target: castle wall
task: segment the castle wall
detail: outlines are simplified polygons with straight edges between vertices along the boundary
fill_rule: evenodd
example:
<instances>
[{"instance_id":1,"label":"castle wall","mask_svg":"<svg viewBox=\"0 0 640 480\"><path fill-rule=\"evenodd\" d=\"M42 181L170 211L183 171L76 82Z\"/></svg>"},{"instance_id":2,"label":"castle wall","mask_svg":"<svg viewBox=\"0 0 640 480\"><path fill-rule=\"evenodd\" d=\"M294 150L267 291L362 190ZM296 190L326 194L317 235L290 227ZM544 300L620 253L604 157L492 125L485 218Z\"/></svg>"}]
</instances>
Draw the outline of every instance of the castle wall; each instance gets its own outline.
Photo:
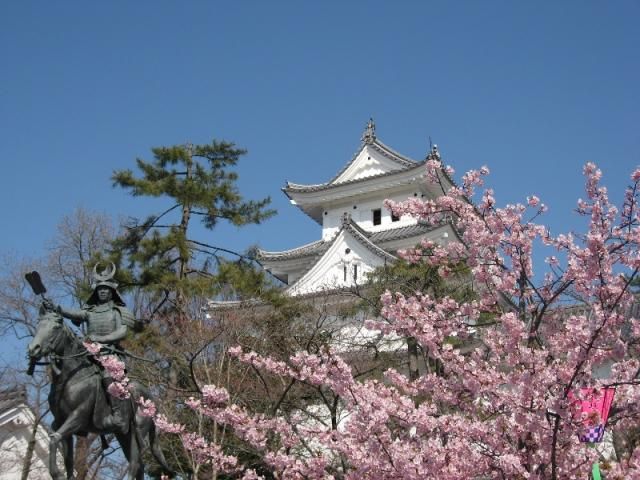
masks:
<instances>
[{"instance_id":1,"label":"castle wall","mask_svg":"<svg viewBox=\"0 0 640 480\"><path fill-rule=\"evenodd\" d=\"M344 203L328 206L323 215L322 239L326 240L330 239L335 235L342 225L342 217L344 213L348 213L359 227L369 232L373 232L395 228L404 227L416 224L417 220L411 217L405 216L394 222L392 220L391 214L383 205L385 199L390 199L396 201L403 201L415 196L420 197L423 195L417 186L410 186L404 190L387 195L378 193L375 197L359 199L355 202ZM381 225L373 225L373 209L381 209Z\"/></svg>"}]
</instances>

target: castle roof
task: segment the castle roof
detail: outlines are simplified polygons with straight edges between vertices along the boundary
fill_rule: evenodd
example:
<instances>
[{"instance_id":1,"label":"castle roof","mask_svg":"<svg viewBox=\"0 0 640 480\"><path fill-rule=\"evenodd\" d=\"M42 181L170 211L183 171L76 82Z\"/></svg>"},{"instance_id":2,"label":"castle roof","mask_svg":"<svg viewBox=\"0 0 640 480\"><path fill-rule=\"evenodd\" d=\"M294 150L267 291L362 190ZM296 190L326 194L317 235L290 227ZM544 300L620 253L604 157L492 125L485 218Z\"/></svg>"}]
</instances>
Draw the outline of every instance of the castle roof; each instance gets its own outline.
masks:
<instances>
[{"instance_id":1,"label":"castle roof","mask_svg":"<svg viewBox=\"0 0 640 480\"><path fill-rule=\"evenodd\" d=\"M346 200L353 197L369 197L376 194L382 195L407 186L418 184L425 193L434 188L425 181L417 181L425 176L425 162L432 158L440 158L435 145L422 162L411 159L397 152L378 139L375 134L375 126L371 119L364 133L360 147L347 164L327 182L315 184L301 184L287 181L282 189L292 203L297 206L318 223L322 225L322 217L325 205ZM453 180L443 171L445 180L453 185ZM432 195L441 193L434 189Z\"/></svg>"},{"instance_id":2,"label":"castle roof","mask_svg":"<svg viewBox=\"0 0 640 480\"><path fill-rule=\"evenodd\" d=\"M397 257L394 254L399 245L417 245L422 237L429 235L448 237L444 232L452 232L451 235L457 235L451 224L431 225L422 223L376 232L368 232L361 228L348 214L343 214L341 228L329 239L316 241L290 250L275 252L258 250L257 260L269 271L288 284L287 291L295 295L308 293L316 289L336 288L335 284L328 280L325 285L320 285L321 279L329 277L327 272L334 267L337 260L343 252L353 251L360 258L368 258L367 263L372 267L396 261Z\"/></svg>"},{"instance_id":3,"label":"castle roof","mask_svg":"<svg viewBox=\"0 0 640 480\"><path fill-rule=\"evenodd\" d=\"M396 257L371 241L368 234L355 223L349 214L344 214L342 218L342 225L338 232L318 250L316 254L305 259L303 270L299 272L298 277L288 285L287 292L293 295L298 295L320 290L334 289L338 280L327 273L333 268L337 258L342 256L342 252L358 252L359 257L368 257L367 264L372 265L380 265L395 261Z\"/></svg>"},{"instance_id":4,"label":"castle roof","mask_svg":"<svg viewBox=\"0 0 640 480\"><path fill-rule=\"evenodd\" d=\"M384 221L367 219L367 209L373 208L372 212L379 211L382 200L386 198L401 199L411 196L432 198L442 193L440 186L427 180L425 164L430 160L440 160L437 148L434 144L424 160L415 161L393 150L376 137L374 122L370 120L365 129L360 147L348 163L327 182L315 184L299 184L287 182L283 190L292 202L323 227L323 239L284 251L272 251L258 250L256 259L270 272L288 285L287 292L293 296L349 286L351 281L359 281L375 268L397 259L395 253L399 250L416 246L423 238L446 243L459 237L453 225L448 223L431 225L418 221L385 217ZM358 223L345 210L349 210L363 207L357 215ZM453 181L443 169L443 180L453 186ZM347 271L353 269L351 278Z\"/></svg>"},{"instance_id":5,"label":"castle roof","mask_svg":"<svg viewBox=\"0 0 640 480\"><path fill-rule=\"evenodd\" d=\"M373 233L367 232L358 226L352 219L349 214L343 215L342 226L332 238L327 240L319 240L299 247L284 251L276 252L271 252L258 249L257 260L263 263L277 262L284 260L310 258L317 258L321 256L332 246L343 231L347 231L360 243L366 248L381 257L391 260L395 260L397 258L376 244L372 237L384 233L388 233L391 231ZM406 238L404 230L413 229L414 226L396 229L398 236L388 235L389 238Z\"/></svg>"},{"instance_id":6,"label":"castle roof","mask_svg":"<svg viewBox=\"0 0 640 480\"><path fill-rule=\"evenodd\" d=\"M291 182L287 182L283 190L287 194L295 192L314 192L356 183L362 183L374 178L384 177L397 172L404 171L423 165L426 161L415 161L396 152L377 139L375 139L370 142L363 142L358 150L351 159L333 178L326 182L317 184L299 184ZM364 176L351 178L348 174L353 173L349 170L355 170L362 153L366 149L370 149L377 152L390 161L383 166L384 170L377 173Z\"/></svg>"},{"instance_id":7,"label":"castle roof","mask_svg":"<svg viewBox=\"0 0 640 480\"><path fill-rule=\"evenodd\" d=\"M14 386L0 390L0 414L12 408L26 403L27 398L26 389L24 386Z\"/></svg>"},{"instance_id":8,"label":"castle roof","mask_svg":"<svg viewBox=\"0 0 640 480\"><path fill-rule=\"evenodd\" d=\"M353 233L357 233L359 238L369 244L372 244L384 250L384 244L387 242L415 237L419 237L425 234L441 227L440 225L431 225L423 223L374 232L368 232L359 227L349 216L349 220L347 224L343 223L343 228L349 228ZM267 251L260 249L258 251L257 260L266 262L305 258L306 257L315 257L324 253L339 234L342 228L331 239L325 240L318 240L292 249L281 251Z\"/></svg>"}]
</instances>

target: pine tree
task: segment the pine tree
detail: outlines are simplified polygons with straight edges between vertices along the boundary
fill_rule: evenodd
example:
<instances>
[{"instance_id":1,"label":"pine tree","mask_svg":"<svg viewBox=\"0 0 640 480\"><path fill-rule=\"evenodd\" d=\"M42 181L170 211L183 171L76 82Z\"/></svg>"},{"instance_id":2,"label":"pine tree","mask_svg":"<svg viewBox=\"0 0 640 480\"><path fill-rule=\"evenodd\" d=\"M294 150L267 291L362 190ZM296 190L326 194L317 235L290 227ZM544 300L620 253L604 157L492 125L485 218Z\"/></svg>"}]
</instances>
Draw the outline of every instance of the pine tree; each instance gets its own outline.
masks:
<instances>
[{"instance_id":1,"label":"pine tree","mask_svg":"<svg viewBox=\"0 0 640 480\"><path fill-rule=\"evenodd\" d=\"M119 265L117 278L122 288L134 295L136 315L152 321L143 332L129 338L125 348L133 354L155 360L155 364L130 361L129 368L138 379L162 391L163 407L170 417L180 419L180 402L198 391L197 371L210 371L210 365L222 364L214 344L221 342L226 333L222 326L210 322L204 312L208 300L214 297L250 297L260 293L266 283L265 273L254 264L251 253L234 251L221 240L219 245L214 245L201 233L212 231L225 222L238 226L260 223L276 213L269 207L270 199L245 200L237 187L238 174L233 170L246 151L228 142L215 140L209 145L180 145L152 148L153 158L149 161L137 158L137 173L130 170L115 171L112 177L113 185L124 189L135 197L156 197L167 202L160 213L129 221L122 235L112 243L112 254L109 259ZM177 471L191 471L190 458L178 455L174 463Z\"/></svg>"},{"instance_id":2,"label":"pine tree","mask_svg":"<svg viewBox=\"0 0 640 480\"><path fill-rule=\"evenodd\" d=\"M245 201L239 192L237 185L238 174L232 170L246 150L236 148L233 143L215 140L209 145L181 145L153 148L153 162L137 159L137 166L142 175L138 177L130 170L115 171L112 177L113 185L126 189L134 196L161 197L169 199L171 203L162 213L150 216L142 222L134 220L127 226L126 233L113 244L117 260L125 258L130 268L127 283L140 286L157 296L159 310L176 313L176 318L188 316L188 304L191 297L205 298L214 294L217 286L214 275L219 264L229 264L229 253L241 262L251 261L245 255L192 238L194 219L199 218L206 229L212 230L223 220L238 226L259 223L273 215L275 211L267 208L271 198Z\"/></svg>"}]
</instances>

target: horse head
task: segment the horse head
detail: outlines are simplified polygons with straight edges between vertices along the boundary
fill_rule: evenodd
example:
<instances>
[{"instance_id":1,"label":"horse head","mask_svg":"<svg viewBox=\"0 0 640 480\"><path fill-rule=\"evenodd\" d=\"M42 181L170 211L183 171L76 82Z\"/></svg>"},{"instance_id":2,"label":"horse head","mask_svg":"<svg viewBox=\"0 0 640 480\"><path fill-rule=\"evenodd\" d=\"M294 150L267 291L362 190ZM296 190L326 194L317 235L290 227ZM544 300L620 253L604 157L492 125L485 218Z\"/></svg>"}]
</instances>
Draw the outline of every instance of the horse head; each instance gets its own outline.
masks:
<instances>
[{"instance_id":1,"label":"horse head","mask_svg":"<svg viewBox=\"0 0 640 480\"><path fill-rule=\"evenodd\" d=\"M28 347L28 351L29 357L33 360L37 360L52 353L62 353L57 350L63 346L62 337L64 327L63 318L58 312L48 311L40 316L34 337Z\"/></svg>"}]
</instances>

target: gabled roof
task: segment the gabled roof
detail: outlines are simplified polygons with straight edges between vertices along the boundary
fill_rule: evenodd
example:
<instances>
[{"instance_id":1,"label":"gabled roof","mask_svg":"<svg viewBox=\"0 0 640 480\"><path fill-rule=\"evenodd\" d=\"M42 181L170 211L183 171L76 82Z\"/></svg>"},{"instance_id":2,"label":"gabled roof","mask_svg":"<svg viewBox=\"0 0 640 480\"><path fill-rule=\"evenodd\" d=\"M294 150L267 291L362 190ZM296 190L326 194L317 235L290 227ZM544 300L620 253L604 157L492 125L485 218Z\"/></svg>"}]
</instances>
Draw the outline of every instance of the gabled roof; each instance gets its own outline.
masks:
<instances>
[{"instance_id":1,"label":"gabled roof","mask_svg":"<svg viewBox=\"0 0 640 480\"><path fill-rule=\"evenodd\" d=\"M321 254L307 264L305 269L297 279L292 284L288 285L287 292L294 295L305 293L305 283L309 283L313 286L313 277L324 268L322 265L324 259L330 257L335 254L335 248L338 248L341 243L347 242L351 242L349 248L354 248L353 240L362 247L372 253L374 257L378 258L380 265L389 261L396 261L396 257L373 243L368 237L367 232L358 227L349 214L344 214L342 220L342 226L330 241L325 242L326 246ZM302 291L298 290L302 287Z\"/></svg>"},{"instance_id":2,"label":"gabled roof","mask_svg":"<svg viewBox=\"0 0 640 480\"><path fill-rule=\"evenodd\" d=\"M390 192L406 189L411 185L418 184L420 189L428 189L428 184L420 180L426 173L423 161L410 167L364 177L357 178L339 183L330 183L314 185L299 185L288 182L287 187L282 189L291 202L319 224L323 225L323 213L326 207L334 202L359 202L358 198L370 198L377 194L381 200L393 194Z\"/></svg>"},{"instance_id":3,"label":"gabled roof","mask_svg":"<svg viewBox=\"0 0 640 480\"><path fill-rule=\"evenodd\" d=\"M363 142L358 150L351 159L333 178L326 182L317 184L299 184L288 181L282 190L289 196L289 193L315 192L350 184L367 182L369 179L384 177L402 171L408 170L423 165L425 161L415 161L398 153L374 137L372 140ZM383 172L365 177L342 181L338 181L341 177L360 157L360 155L365 148L370 148L379 153L392 163L394 168L388 168Z\"/></svg>"},{"instance_id":4,"label":"gabled roof","mask_svg":"<svg viewBox=\"0 0 640 480\"><path fill-rule=\"evenodd\" d=\"M342 226L341 230L347 231L353 235L363 246L378 256L390 260L396 260L397 258L380 247L371 241L368 233L357 225L352 219L350 215L345 213L342 218ZM333 240L334 242L337 237L337 234Z\"/></svg>"},{"instance_id":5,"label":"gabled roof","mask_svg":"<svg viewBox=\"0 0 640 480\"><path fill-rule=\"evenodd\" d=\"M417 161L405 156L388 146L378 139L375 133L375 124L371 118L367 125L364 133L361 139L362 143L349 162L332 178L327 182L316 184L299 184L288 181L283 189L284 193L291 192L319 191L334 186L366 181L370 178L376 178L400 171L410 169L425 164L428 159L441 159L436 145L433 145L424 160ZM386 166L385 171L362 178L340 180L347 171L358 161L362 161L361 154L365 149L369 149L380 154L384 158L389 161ZM445 178L453 184L453 181L445 171L443 171Z\"/></svg>"},{"instance_id":6,"label":"gabled roof","mask_svg":"<svg viewBox=\"0 0 640 480\"><path fill-rule=\"evenodd\" d=\"M322 226L325 205L357 198L370 197L378 192L382 197L417 183L426 193L435 187L425 180L426 172L424 168L428 160L441 158L434 144L424 160L416 161L400 154L376 138L374 122L370 120L364 133L360 147L350 161L329 181L316 184L300 184L287 181L282 189L290 201ZM444 180L454 186L453 181L444 169L442 169ZM437 195L437 189L430 193Z\"/></svg>"},{"instance_id":7,"label":"gabled roof","mask_svg":"<svg viewBox=\"0 0 640 480\"><path fill-rule=\"evenodd\" d=\"M411 168L422 162L417 162L395 151L379 140L375 136L370 140L364 139L358 151L353 156L351 160L330 180L326 183L331 184L338 182L339 178L350 168L359 157L362 151L369 146L372 150L377 152L397 166L393 171L401 169Z\"/></svg>"},{"instance_id":8,"label":"gabled roof","mask_svg":"<svg viewBox=\"0 0 640 480\"><path fill-rule=\"evenodd\" d=\"M286 186L282 189L285 194L291 198L290 194L298 193L317 192L325 190L335 189L347 185L362 184L374 179L384 178L398 173L407 171L425 165L425 160L420 162L414 162L412 165L378 174L337 183L331 181L329 182L318 184L298 184L291 182L287 182Z\"/></svg>"},{"instance_id":9,"label":"gabled roof","mask_svg":"<svg viewBox=\"0 0 640 480\"><path fill-rule=\"evenodd\" d=\"M3 446L2 460L6 469L0 474L0 478L19 478L25 453L28 449L30 440L35 439L33 455L31 460L29 478L49 478L48 472L49 444L49 432L47 426L33 409L27 403L27 391L25 385L13 385L0 388L0 440ZM57 458L59 469L63 466L62 456L59 451ZM33 438L33 426L38 426Z\"/></svg>"},{"instance_id":10,"label":"gabled roof","mask_svg":"<svg viewBox=\"0 0 640 480\"><path fill-rule=\"evenodd\" d=\"M421 223L382 231L372 232L365 231L354 222L349 214L345 213L342 218L342 224L338 231L329 239L316 241L290 250L275 252L270 252L263 250L258 250L256 259L268 270L278 278L286 282L286 275L294 274L293 281L287 286L287 291L295 290L302 282L306 282L316 274L312 273L331 253L336 242L355 242L372 254L374 258L378 258L381 264L398 260L394 254L396 249L417 244L422 237L432 232L436 234L442 230L457 237L457 232L449 222L436 225Z\"/></svg>"},{"instance_id":11,"label":"gabled roof","mask_svg":"<svg viewBox=\"0 0 640 480\"><path fill-rule=\"evenodd\" d=\"M367 243L374 244L378 247L386 242L402 239L420 236L441 227L441 225L431 225L423 223L375 232L367 232L361 228L347 215L349 221L345 226L345 217L343 217L343 228L353 229L353 233L365 238ZM274 261L294 259L315 256L323 254L329 247L341 231L340 229L330 240L319 240L293 249L282 251L272 251L258 250L257 259L267 261Z\"/></svg>"}]
</instances>

